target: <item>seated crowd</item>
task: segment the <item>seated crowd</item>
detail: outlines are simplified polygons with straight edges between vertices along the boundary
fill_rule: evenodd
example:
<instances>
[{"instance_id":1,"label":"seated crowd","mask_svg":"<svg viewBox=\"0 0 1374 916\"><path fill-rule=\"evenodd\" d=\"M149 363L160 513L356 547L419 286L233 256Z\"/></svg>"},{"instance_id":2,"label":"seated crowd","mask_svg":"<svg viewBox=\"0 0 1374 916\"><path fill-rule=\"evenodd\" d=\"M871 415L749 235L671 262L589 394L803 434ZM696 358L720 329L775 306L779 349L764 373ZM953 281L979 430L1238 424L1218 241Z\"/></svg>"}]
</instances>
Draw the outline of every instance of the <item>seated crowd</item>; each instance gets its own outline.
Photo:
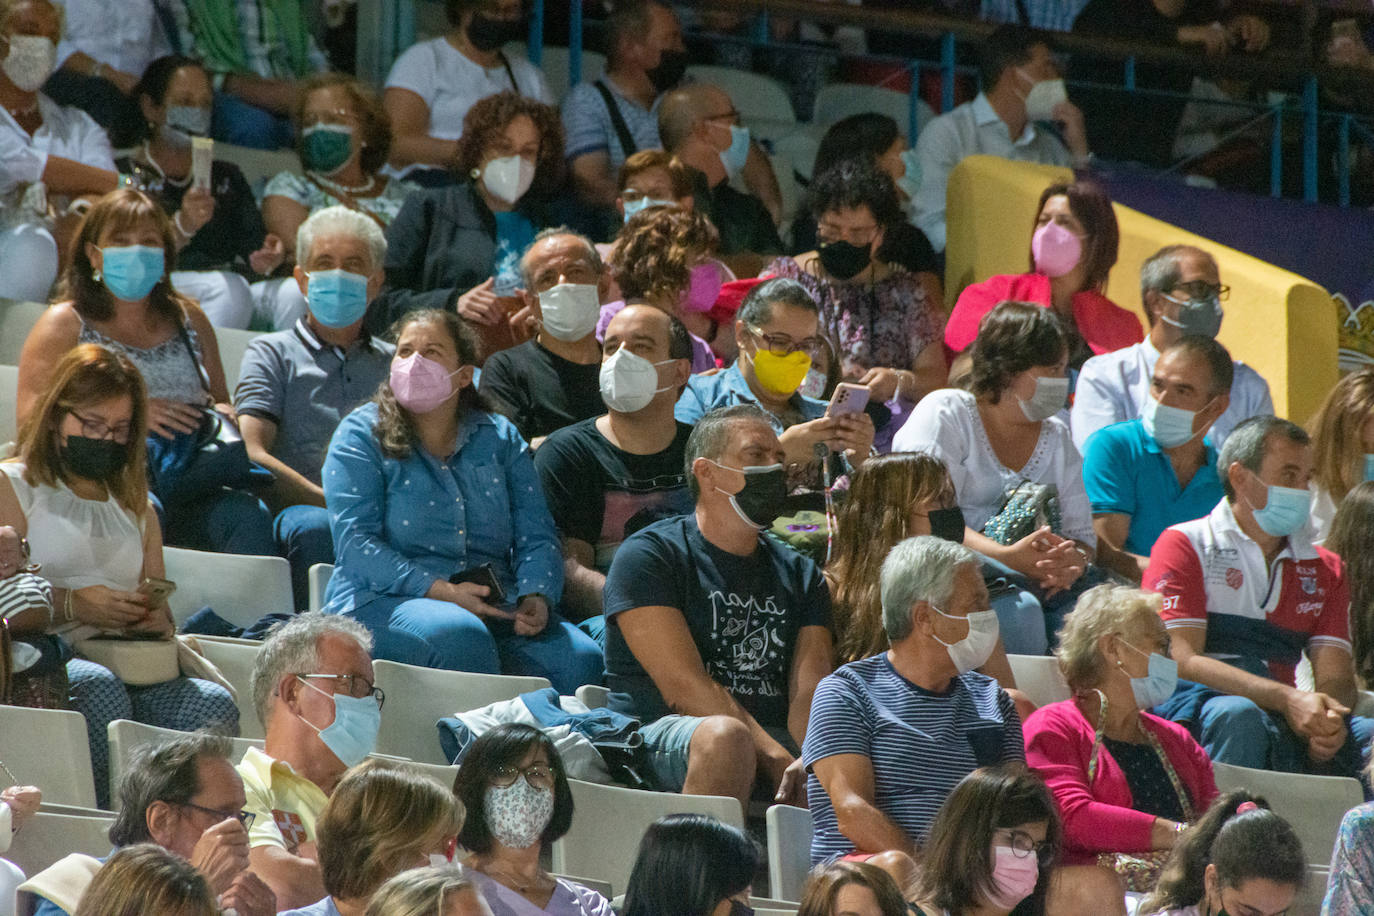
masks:
<instances>
[{"instance_id":1,"label":"seated crowd","mask_svg":"<svg viewBox=\"0 0 1374 916\"><path fill-rule=\"evenodd\" d=\"M1219 791L1212 763L1366 780L1374 720L1354 712L1374 664L1374 369L1342 378L1308 430L1275 415L1267 382L1217 341L1230 291L1209 251L1171 244L1139 264L1122 264L1113 202L1089 179L1050 184L1039 198L1026 273L993 276L946 297L938 275L949 171L974 150L1060 165L1086 161L1093 132L1070 101L1041 90L1060 70L1043 34L1003 26L981 48L982 94L933 122L909 151L888 119L868 114L836 124L786 245L776 176L726 91L683 79L686 55L678 14L664 0L622 0L607 21L608 71L555 106L541 72L507 47L527 26L519 0L446 0L447 32L400 55L381 95L330 69L297 2L131 1L121 43L91 29L92 1L1 0L0 214L0 294L48 301L19 355L15 457L0 463L0 615L25 687L11 701L83 713L99 806L119 808L105 859L73 854L28 879L0 859L0 916L13 912L13 888L41 914L158 913L612 916L607 896L545 867L576 816L564 747L526 721L493 721L461 747L451 787L376 752L385 707L373 660L453 671L543 677L563 696L600 685L610 721L630 723L638 787L807 807L814 823L802 913L826 916L1065 914L1283 913L1308 877L1301 843L1263 797ZM259 638L250 697L238 697L173 620L164 546L287 559L294 605L238 634ZM709 818L674 814L644 833L619 913L745 915L763 860L748 833ZM1325 911L1344 915L1374 906L1374 804L1342 823ZM267 147L295 145L303 170L272 177L260 202L236 166L201 156L209 136ZM1070 698L1039 707L1018 686L1008 655L1055 656ZM114 766L106 725L120 718L186 733ZM41 784L0 791L0 853L39 807ZM1138 271L1147 327L1104 292L1112 268ZM259 327L236 375L222 364L215 328ZM265 727L262 746L235 751L241 708ZM213 609L181 624L184 633L225 633ZM305 612L318 565L332 565L319 611Z\"/></svg>"}]
</instances>

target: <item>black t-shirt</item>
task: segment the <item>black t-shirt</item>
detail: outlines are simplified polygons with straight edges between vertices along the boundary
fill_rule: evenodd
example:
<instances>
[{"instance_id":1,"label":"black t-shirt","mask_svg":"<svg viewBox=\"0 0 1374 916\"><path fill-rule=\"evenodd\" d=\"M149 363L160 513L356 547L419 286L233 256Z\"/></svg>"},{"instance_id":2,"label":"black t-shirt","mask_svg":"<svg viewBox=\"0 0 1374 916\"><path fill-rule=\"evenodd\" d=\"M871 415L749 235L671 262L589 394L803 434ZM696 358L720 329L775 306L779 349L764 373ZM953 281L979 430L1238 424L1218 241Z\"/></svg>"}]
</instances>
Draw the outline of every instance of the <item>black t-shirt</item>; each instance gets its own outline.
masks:
<instances>
[{"instance_id":1,"label":"black t-shirt","mask_svg":"<svg viewBox=\"0 0 1374 916\"><path fill-rule=\"evenodd\" d=\"M720 237L718 252L722 257L744 252L751 252L762 255L777 255L783 252L784 246L770 214L760 199L752 195L738 191L725 180L714 187L709 187L705 174L696 169L690 169L696 210L705 215L718 230Z\"/></svg>"},{"instance_id":2,"label":"black t-shirt","mask_svg":"<svg viewBox=\"0 0 1374 916\"><path fill-rule=\"evenodd\" d=\"M266 233L265 226L252 191L239 168L231 163L217 160L212 163L210 191L215 203L214 215L177 255L177 269L195 271L228 269L251 275L247 257L261 247ZM164 179L159 172L131 157L122 157L115 162L119 173L135 175L145 191L157 201L169 217L175 216L190 185L180 186Z\"/></svg>"},{"instance_id":3,"label":"black t-shirt","mask_svg":"<svg viewBox=\"0 0 1374 916\"><path fill-rule=\"evenodd\" d=\"M532 339L514 347L496 352L487 358L482 370L479 388L495 410L508 417L527 441L544 436L564 427L605 412L599 389L600 362L586 365L572 362L558 356Z\"/></svg>"},{"instance_id":4,"label":"black t-shirt","mask_svg":"<svg viewBox=\"0 0 1374 916\"><path fill-rule=\"evenodd\" d=\"M1134 809L1168 820L1183 822L1185 818L1181 803L1162 763L1149 743L1133 743L1104 737L1104 746L1122 769L1131 792Z\"/></svg>"},{"instance_id":5,"label":"black t-shirt","mask_svg":"<svg viewBox=\"0 0 1374 916\"><path fill-rule=\"evenodd\" d=\"M591 544L596 550L596 568L605 571L616 548L625 540L627 527L632 532L644 526L641 519L650 515L656 518L692 512L693 503L685 481L684 456L691 425L678 422L676 437L664 451L647 455L632 454L616 447L597 429L595 417L553 432L535 453L534 462L542 483L549 509L561 534Z\"/></svg>"},{"instance_id":6,"label":"black t-shirt","mask_svg":"<svg viewBox=\"0 0 1374 916\"><path fill-rule=\"evenodd\" d=\"M721 685L764 727L787 727L789 681L798 634L804 626L830 626L830 597L820 569L809 559L762 536L752 557L740 557L709 544L699 531L694 513L658 522L626 539L608 571L603 610L607 619L605 655L610 708L649 723L671 712L658 690L627 645L617 623L617 614L646 606L671 607L681 611L709 677Z\"/></svg>"}]
</instances>

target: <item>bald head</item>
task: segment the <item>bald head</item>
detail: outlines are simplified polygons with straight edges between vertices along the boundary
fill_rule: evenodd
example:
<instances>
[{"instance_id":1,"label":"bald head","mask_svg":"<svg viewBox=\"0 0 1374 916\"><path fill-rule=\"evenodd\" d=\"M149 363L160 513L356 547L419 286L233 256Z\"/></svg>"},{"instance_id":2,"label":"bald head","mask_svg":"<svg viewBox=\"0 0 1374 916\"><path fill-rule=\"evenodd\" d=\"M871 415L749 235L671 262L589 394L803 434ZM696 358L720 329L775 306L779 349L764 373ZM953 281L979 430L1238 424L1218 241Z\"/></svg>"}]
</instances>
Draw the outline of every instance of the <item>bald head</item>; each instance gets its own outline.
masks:
<instances>
[{"instance_id":1,"label":"bald head","mask_svg":"<svg viewBox=\"0 0 1374 916\"><path fill-rule=\"evenodd\" d=\"M526 291L536 294L564 282L599 285L603 272L602 261L593 243L579 233L562 227L554 229L547 229L538 234L523 256L520 263L522 277Z\"/></svg>"},{"instance_id":2,"label":"bald head","mask_svg":"<svg viewBox=\"0 0 1374 916\"><path fill-rule=\"evenodd\" d=\"M727 117L735 111L729 95L717 87L704 84L693 84L678 89L665 96L659 107L659 130L664 149L670 153L677 153L699 123L710 119Z\"/></svg>"}]
</instances>

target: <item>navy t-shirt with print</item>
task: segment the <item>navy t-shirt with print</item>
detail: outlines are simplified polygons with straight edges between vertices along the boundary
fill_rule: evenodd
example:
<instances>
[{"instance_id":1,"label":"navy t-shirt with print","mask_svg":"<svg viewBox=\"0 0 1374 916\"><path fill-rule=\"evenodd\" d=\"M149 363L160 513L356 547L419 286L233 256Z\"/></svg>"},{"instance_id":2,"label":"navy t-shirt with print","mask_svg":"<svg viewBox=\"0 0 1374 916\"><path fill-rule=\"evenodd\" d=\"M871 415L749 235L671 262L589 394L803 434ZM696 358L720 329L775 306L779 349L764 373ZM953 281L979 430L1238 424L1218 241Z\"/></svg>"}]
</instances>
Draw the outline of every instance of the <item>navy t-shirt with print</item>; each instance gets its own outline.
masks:
<instances>
[{"instance_id":1,"label":"navy t-shirt with print","mask_svg":"<svg viewBox=\"0 0 1374 916\"><path fill-rule=\"evenodd\" d=\"M604 598L607 685L610 690L609 707L648 723L672 712L626 643L615 618L622 612L646 606L662 606L680 609L709 676L726 689L764 727L787 727L789 677L798 634L804 626L830 626L829 593L820 570L811 560L762 536L753 555L744 558L710 545L701 534L694 514L662 520L634 534L621 545L608 572Z\"/></svg>"}]
</instances>

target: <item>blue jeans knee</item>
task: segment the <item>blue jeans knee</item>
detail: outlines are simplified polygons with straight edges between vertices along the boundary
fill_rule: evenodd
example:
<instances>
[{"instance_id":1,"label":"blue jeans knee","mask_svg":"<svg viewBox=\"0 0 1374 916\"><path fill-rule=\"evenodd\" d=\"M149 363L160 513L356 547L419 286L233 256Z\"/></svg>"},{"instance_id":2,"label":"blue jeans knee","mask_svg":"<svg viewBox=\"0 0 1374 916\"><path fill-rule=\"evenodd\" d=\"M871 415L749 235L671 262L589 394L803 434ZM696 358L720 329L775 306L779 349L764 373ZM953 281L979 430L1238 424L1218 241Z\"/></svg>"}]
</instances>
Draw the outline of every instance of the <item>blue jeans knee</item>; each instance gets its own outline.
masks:
<instances>
[{"instance_id":1,"label":"blue jeans knee","mask_svg":"<svg viewBox=\"0 0 1374 916\"><path fill-rule=\"evenodd\" d=\"M318 563L334 564L334 552L328 511L323 507L307 505L286 507L274 519L274 538L278 552L290 562L294 598L296 611L309 606L308 570Z\"/></svg>"}]
</instances>

